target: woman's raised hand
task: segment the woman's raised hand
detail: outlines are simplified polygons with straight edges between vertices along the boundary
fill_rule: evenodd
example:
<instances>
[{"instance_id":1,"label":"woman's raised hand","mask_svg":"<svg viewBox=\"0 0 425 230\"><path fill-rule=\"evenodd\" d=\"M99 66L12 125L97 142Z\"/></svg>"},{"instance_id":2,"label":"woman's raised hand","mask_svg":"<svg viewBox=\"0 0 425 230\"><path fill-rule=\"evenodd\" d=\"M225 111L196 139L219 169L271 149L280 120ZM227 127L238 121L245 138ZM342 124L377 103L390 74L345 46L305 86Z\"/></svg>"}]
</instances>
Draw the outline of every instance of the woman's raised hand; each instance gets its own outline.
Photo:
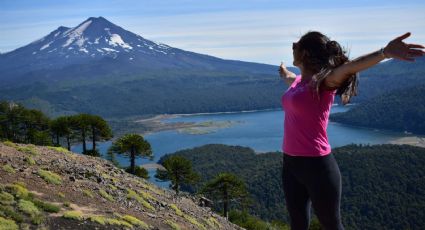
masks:
<instances>
[{"instance_id":1,"label":"woman's raised hand","mask_svg":"<svg viewBox=\"0 0 425 230\"><path fill-rule=\"evenodd\" d=\"M423 56L425 53L423 49L425 48L424 46L417 44L409 44L402 41L407 38L412 34L409 32L405 34L400 36L389 42L387 46L384 49L384 53L386 57L390 58L394 58L406 61L415 61L415 58Z\"/></svg>"},{"instance_id":2,"label":"woman's raised hand","mask_svg":"<svg viewBox=\"0 0 425 230\"><path fill-rule=\"evenodd\" d=\"M281 64L279 68L279 73L281 77L286 77L288 71L286 67L282 61Z\"/></svg>"}]
</instances>

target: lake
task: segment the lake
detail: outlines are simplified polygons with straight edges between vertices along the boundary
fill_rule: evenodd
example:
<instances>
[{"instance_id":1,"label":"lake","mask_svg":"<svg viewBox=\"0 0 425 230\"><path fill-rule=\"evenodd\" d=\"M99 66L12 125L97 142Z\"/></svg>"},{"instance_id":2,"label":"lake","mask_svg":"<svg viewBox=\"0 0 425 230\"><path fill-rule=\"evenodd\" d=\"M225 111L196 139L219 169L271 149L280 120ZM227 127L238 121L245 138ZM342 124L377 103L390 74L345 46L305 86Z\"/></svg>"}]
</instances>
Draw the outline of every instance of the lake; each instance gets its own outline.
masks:
<instances>
[{"instance_id":1,"label":"lake","mask_svg":"<svg viewBox=\"0 0 425 230\"><path fill-rule=\"evenodd\" d=\"M284 112L281 110L273 110L271 111L243 112L237 113L206 114L196 115L184 115L164 120L162 122L190 122L218 124L217 127L209 127L201 128L195 132L188 132L184 130L179 130L163 131L146 135L144 138L150 142L154 155L154 160L150 161L147 159L138 158L135 164L155 163L165 154L192 147L215 143L230 145L237 145L250 147L259 153L274 151L281 151L281 146L283 135L283 122ZM378 144L387 143L392 140L407 136L406 134L381 130L371 129L349 126L333 122L330 122L328 126L328 135L330 143L333 148L353 143L360 144ZM111 141L99 143L99 149L102 155L105 156L107 149L111 145ZM349 110L350 106L336 106L332 106L331 113L342 112ZM155 170L148 170L151 178L150 181L161 186L168 186L168 183L161 183L154 180ZM117 160L124 166L129 166L129 159L118 155ZM82 145L75 145L71 150L75 152L82 152ZM224 121L226 125L221 125Z\"/></svg>"}]
</instances>

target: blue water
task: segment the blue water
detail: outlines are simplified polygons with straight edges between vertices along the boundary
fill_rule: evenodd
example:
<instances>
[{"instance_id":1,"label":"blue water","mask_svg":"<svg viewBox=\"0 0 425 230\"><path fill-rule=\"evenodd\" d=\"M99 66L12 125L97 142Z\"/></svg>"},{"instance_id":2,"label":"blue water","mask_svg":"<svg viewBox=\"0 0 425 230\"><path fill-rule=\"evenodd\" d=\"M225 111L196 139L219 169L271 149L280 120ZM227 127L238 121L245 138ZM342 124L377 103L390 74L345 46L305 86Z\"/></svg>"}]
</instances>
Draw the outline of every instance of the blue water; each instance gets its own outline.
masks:
<instances>
[{"instance_id":1,"label":"blue water","mask_svg":"<svg viewBox=\"0 0 425 230\"><path fill-rule=\"evenodd\" d=\"M197 135L172 131L164 131L146 135L144 138L150 142L154 155L153 162L147 159L137 158L136 164L154 163L158 161L160 157L168 153L172 153L179 150L207 144L217 143L231 145L249 146L257 152L280 151L283 135L283 118L284 114L282 110L275 110L273 111L266 111L242 113L234 113L182 116L175 118L164 120L164 122L194 122L217 121L232 121L236 123L231 127L218 129L211 133ZM404 133L391 132L387 131L355 127L339 124L331 121L328 126L328 135L330 143L333 148L353 143L360 144L382 144L398 138L406 136ZM111 141L99 143L98 147L103 157L111 144ZM151 178L150 181L161 186L168 186L168 183L162 183L155 181L154 175L156 170L148 170ZM346 111L351 107L333 106L331 112L333 113ZM116 156L121 165L125 166L129 166L129 159L122 156ZM82 152L82 145L77 145L72 147L72 151L77 152Z\"/></svg>"}]
</instances>

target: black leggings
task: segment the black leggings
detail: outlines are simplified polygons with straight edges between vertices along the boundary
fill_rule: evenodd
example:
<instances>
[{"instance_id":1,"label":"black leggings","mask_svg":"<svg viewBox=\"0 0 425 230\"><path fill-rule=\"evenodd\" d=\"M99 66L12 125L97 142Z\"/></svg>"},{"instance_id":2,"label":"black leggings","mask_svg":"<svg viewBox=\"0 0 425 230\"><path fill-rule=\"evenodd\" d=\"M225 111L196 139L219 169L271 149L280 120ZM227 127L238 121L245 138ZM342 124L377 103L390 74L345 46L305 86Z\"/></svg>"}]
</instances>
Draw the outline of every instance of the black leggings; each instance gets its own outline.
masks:
<instances>
[{"instance_id":1,"label":"black leggings","mask_svg":"<svg viewBox=\"0 0 425 230\"><path fill-rule=\"evenodd\" d=\"M289 213L290 224L292 230L308 230L310 219L310 209L311 203L318 219L323 228L327 230L340 230L344 229L341 222L340 210L341 190L341 177L338 165L332 153L325 156L317 157L306 157L290 156L284 153L282 176L286 205Z\"/></svg>"}]
</instances>

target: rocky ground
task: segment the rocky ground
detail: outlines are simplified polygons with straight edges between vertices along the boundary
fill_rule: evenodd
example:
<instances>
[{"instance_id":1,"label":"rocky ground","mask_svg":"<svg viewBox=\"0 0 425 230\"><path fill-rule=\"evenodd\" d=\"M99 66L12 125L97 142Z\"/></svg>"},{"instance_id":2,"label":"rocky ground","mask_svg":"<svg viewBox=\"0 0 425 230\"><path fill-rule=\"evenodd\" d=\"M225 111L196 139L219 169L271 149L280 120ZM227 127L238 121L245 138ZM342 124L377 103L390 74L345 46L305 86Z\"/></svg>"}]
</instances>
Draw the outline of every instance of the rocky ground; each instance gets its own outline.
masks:
<instances>
[{"instance_id":1,"label":"rocky ground","mask_svg":"<svg viewBox=\"0 0 425 230\"><path fill-rule=\"evenodd\" d=\"M162 229L242 229L213 212L209 208L197 206L200 198L188 195L176 197L174 192L160 188L145 180L134 176L116 167L106 160L73 153L62 148L17 144L9 142L0 143L0 229Z\"/></svg>"}]
</instances>

